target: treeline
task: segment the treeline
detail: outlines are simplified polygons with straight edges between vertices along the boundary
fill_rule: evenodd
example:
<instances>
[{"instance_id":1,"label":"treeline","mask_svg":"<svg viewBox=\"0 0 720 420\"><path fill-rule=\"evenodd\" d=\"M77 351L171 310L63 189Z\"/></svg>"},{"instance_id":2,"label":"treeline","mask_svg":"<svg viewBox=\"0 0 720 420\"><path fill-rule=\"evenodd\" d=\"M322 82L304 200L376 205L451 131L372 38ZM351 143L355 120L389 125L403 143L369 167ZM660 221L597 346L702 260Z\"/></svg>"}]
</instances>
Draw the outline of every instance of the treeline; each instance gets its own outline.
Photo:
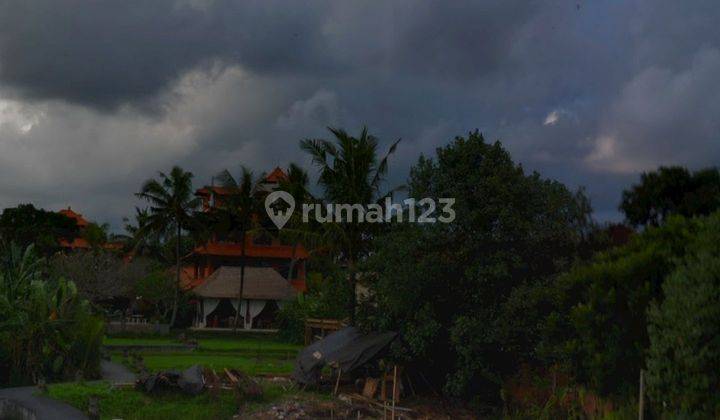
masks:
<instances>
[{"instance_id":1,"label":"treeline","mask_svg":"<svg viewBox=\"0 0 720 420\"><path fill-rule=\"evenodd\" d=\"M410 197L455 197L457 218L452 224L398 224L375 237L362 269L369 293L360 308L359 323L368 329L397 330L402 337L394 356L425 376L446 394L467 399L491 411L555 418L578 413L600 415L624 405L634 405L641 370L645 370L650 397L646 404L654 413L668 415L717 416L720 411L718 388L720 377L720 247L720 179L717 168L691 173L681 168L665 168L643 175L641 182L624 192L621 209L639 230L625 245L617 246L618 226L601 226L592 221L590 204L582 189L572 192L562 184L523 170L499 143L487 143L479 133L472 133L467 137L459 137L430 158L421 157L411 171L408 186ZM588 397L596 399L596 412L588 413Z\"/></svg>"}]
</instances>

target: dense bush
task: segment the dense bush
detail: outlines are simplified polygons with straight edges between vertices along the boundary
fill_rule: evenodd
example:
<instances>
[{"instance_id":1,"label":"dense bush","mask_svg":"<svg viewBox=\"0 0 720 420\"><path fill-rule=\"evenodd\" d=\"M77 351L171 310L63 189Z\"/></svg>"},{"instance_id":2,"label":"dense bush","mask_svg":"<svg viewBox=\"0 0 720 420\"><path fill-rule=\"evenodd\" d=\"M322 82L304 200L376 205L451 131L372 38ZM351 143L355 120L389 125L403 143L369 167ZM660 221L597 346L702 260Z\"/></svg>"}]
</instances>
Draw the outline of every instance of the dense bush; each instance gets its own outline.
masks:
<instances>
[{"instance_id":1,"label":"dense bush","mask_svg":"<svg viewBox=\"0 0 720 420\"><path fill-rule=\"evenodd\" d=\"M341 270L332 270L331 274L325 269L326 275L322 275L318 272L311 272L307 278L308 292L299 294L295 300L285 303L280 310L278 316L279 336L285 341L296 343L302 343L304 338L304 324L306 318L320 318L343 319L347 316L349 290L348 282L344 280Z\"/></svg>"},{"instance_id":2,"label":"dense bush","mask_svg":"<svg viewBox=\"0 0 720 420\"><path fill-rule=\"evenodd\" d=\"M455 198L456 219L453 223L419 224L401 224L375 241L375 252L369 257L365 270L374 280L371 286L373 293L363 307L359 318L366 329L395 330L401 333L403 347L397 349L396 356L409 362L423 361L416 367L450 394L478 398L486 402L499 403L502 378L514 371L527 356L528 346L517 344L534 335L538 318L529 311L516 311L517 299L511 298L520 287L530 291L535 284L542 284L569 265L577 256L583 239L592 228L589 218L589 205L582 192L573 193L560 183L542 178L536 173L526 174L499 143L487 143L476 131L438 150L435 159L421 158L412 169L409 184L411 198ZM500 328L508 324L529 326L527 330ZM509 320L505 317L513 312L517 318Z\"/></svg>"},{"instance_id":3,"label":"dense bush","mask_svg":"<svg viewBox=\"0 0 720 420\"><path fill-rule=\"evenodd\" d=\"M28 383L35 382L39 379L54 380L74 378L79 371L86 377L95 377L99 375L100 349L103 332L103 322L91 314L89 303L79 297L74 283L61 279L46 278L41 271L45 263L34 256L32 246L23 251L13 246L1 255L0 280L0 384Z\"/></svg>"},{"instance_id":4,"label":"dense bush","mask_svg":"<svg viewBox=\"0 0 720 420\"><path fill-rule=\"evenodd\" d=\"M674 217L661 227L649 229L634 238L628 245L599 254L589 263L577 266L548 285L547 291L552 303L552 312L546 318L538 347L538 355L548 364L559 362L566 365L578 381L603 394L626 395L633 394L637 386L639 372L644 366L644 355L649 343L647 331L647 311L651 302L662 298L662 285L665 279L677 266L677 260L686 253L700 227L699 220Z\"/></svg>"},{"instance_id":5,"label":"dense bush","mask_svg":"<svg viewBox=\"0 0 720 420\"><path fill-rule=\"evenodd\" d=\"M655 407L666 414L687 418L691 417L716 418L720 415L720 315L720 231L720 219L717 215L703 221L703 228L692 246L693 251L663 285L664 301L651 307L648 315L650 344L647 361L649 390Z\"/></svg>"}]
</instances>

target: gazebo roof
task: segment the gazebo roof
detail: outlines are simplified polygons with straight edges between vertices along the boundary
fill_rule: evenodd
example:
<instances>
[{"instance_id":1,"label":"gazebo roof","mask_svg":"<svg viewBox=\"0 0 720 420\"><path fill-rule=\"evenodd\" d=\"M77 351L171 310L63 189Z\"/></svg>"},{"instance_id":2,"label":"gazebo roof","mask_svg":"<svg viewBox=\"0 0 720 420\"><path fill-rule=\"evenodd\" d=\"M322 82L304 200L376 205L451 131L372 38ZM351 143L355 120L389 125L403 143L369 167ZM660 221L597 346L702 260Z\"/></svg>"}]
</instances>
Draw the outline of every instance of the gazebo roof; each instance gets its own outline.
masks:
<instances>
[{"instance_id":1,"label":"gazebo roof","mask_svg":"<svg viewBox=\"0 0 720 420\"><path fill-rule=\"evenodd\" d=\"M246 267L242 299L289 300L295 297L296 292L292 285L273 268L265 267ZM200 285L193 290L194 294L201 297L214 298L237 298L240 287L240 276L241 268L232 266L221 266L216 270Z\"/></svg>"}]
</instances>

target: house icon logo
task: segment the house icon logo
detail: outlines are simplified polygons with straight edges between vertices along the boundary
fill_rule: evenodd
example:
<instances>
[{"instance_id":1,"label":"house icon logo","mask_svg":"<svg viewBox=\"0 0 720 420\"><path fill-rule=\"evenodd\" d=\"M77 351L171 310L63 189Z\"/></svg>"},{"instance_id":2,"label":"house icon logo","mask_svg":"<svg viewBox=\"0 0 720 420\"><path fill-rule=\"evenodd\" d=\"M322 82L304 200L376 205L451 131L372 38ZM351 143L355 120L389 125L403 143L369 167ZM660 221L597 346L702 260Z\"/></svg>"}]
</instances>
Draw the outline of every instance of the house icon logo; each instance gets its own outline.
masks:
<instances>
[{"instance_id":1,"label":"house icon logo","mask_svg":"<svg viewBox=\"0 0 720 420\"><path fill-rule=\"evenodd\" d=\"M285 191L280 190L276 190L267 195L265 202L265 208L269 217L278 229L282 229L292 215L295 207L295 201L291 194ZM285 210L277 209L282 206Z\"/></svg>"}]
</instances>

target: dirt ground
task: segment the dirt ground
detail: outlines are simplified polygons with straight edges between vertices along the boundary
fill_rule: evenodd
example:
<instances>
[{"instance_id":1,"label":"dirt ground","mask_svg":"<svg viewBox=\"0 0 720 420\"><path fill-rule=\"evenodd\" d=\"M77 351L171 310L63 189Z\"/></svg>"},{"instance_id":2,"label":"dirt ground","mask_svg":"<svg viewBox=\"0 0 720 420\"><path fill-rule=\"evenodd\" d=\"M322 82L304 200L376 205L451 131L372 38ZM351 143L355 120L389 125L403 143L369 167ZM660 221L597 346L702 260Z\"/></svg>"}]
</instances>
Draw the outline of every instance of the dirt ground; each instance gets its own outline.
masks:
<instances>
[{"instance_id":1,"label":"dirt ground","mask_svg":"<svg viewBox=\"0 0 720 420\"><path fill-rule=\"evenodd\" d=\"M236 418L259 420L292 419L391 419L391 411L389 407L384 410L382 403L361 401L341 393L337 398L330 400L309 400L291 399L251 413L239 414ZM458 407L451 407L438 400L416 398L416 399L403 402L402 406L398 404L395 411L395 419L447 419L460 420L478 418L469 410Z\"/></svg>"}]
</instances>

